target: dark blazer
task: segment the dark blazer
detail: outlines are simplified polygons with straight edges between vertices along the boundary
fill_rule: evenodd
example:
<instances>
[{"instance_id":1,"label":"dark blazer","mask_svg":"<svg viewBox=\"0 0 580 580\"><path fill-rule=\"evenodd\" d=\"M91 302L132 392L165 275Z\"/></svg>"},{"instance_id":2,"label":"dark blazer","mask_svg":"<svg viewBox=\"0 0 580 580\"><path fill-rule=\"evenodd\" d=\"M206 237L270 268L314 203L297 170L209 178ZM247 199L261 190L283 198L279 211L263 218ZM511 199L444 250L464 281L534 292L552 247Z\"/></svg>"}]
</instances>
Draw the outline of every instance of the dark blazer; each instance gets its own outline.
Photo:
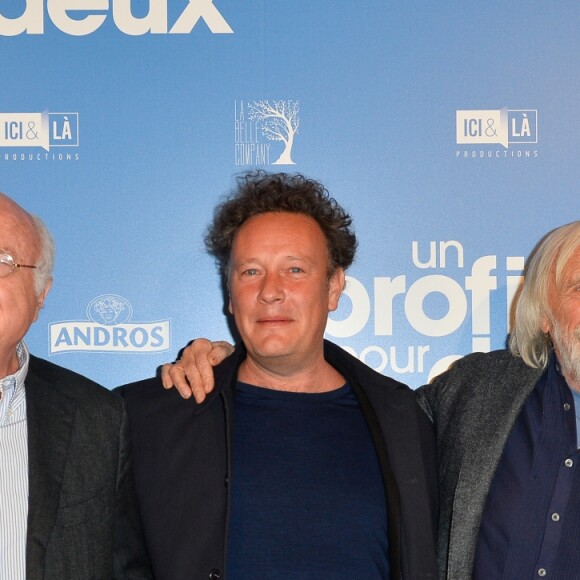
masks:
<instances>
[{"instance_id":1,"label":"dark blazer","mask_svg":"<svg viewBox=\"0 0 580 580\"><path fill-rule=\"evenodd\" d=\"M27 414L29 468L29 500L26 557L26 580L78 580L145 579L152 578L142 536L133 483L124 405L119 397L82 376L31 355L25 383Z\"/></svg>"},{"instance_id":2,"label":"dark blazer","mask_svg":"<svg viewBox=\"0 0 580 580\"><path fill-rule=\"evenodd\" d=\"M230 436L233 417L233 400L238 368L245 357L244 348L239 348L215 369L216 388L199 407L192 399L184 401L175 390L165 391L157 378L122 387L130 418L132 447L134 451L137 488L147 543L155 575L158 580L193 580L225 578L226 545L229 502L229 483L231 471ZM436 480L434 441L431 424L418 406L413 392L404 385L375 372L337 346L326 341L325 357L349 382L358 398L374 439L383 474L387 499L391 573L393 579L415 580L436 578L435 548Z\"/></svg>"},{"instance_id":3,"label":"dark blazer","mask_svg":"<svg viewBox=\"0 0 580 580\"><path fill-rule=\"evenodd\" d=\"M512 428L527 397L544 371L526 366L522 359L514 357L508 350L489 353L477 353L469 355L458 361L446 372L418 392L420 403L434 422L437 434L440 499L440 514L438 555L441 579L456 580L467 580L471 578L480 522L495 471Z\"/></svg>"}]
</instances>

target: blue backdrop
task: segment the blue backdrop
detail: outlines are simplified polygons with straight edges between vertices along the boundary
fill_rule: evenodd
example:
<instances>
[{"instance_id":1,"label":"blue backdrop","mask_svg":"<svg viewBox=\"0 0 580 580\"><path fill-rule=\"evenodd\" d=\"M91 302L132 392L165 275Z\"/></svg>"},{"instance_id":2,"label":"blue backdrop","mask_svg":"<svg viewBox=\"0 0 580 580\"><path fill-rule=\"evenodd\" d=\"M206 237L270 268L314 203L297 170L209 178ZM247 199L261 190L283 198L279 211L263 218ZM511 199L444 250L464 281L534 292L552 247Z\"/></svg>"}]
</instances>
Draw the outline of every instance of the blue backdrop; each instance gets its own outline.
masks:
<instances>
[{"instance_id":1,"label":"blue backdrop","mask_svg":"<svg viewBox=\"0 0 580 580\"><path fill-rule=\"evenodd\" d=\"M153 374L157 365L172 358L193 336L228 337L218 277L212 260L203 252L202 236L218 199L232 188L236 173L258 166L271 171L297 171L321 180L353 216L361 247L340 307L332 316L326 335L382 371L416 387L457 355L503 347L508 329L509 305L526 257L538 239L551 228L578 218L580 51L580 5L576 2L387 2L183 0L2 0L0 7L0 60L3 80L0 113L0 189L43 218L55 237L58 251L53 290L27 341L32 351L111 387Z\"/></svg>"}]
</instances>

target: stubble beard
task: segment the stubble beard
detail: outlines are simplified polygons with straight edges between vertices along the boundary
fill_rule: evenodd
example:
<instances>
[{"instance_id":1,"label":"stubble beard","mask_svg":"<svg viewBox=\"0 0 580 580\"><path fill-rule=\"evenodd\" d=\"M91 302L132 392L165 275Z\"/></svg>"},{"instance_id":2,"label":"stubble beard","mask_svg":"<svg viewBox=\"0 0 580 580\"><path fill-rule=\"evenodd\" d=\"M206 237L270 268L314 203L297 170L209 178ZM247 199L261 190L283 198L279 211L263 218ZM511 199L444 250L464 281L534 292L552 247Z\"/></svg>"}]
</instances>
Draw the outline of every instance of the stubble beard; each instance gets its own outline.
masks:
<instances>
[{"instance_id":1,"label":"stubble beard","mask_svg":"<svg viewBox=\"0 0 580 580\"><path fill-rule=\"evenodd\" d=\"M557 349L558 359L564 375L568 380L578 384L580 381L580 325L575 328L572 332L568 333L557 322L553 321L552 338L553 344Z\"/></svg>"}]
</instances>

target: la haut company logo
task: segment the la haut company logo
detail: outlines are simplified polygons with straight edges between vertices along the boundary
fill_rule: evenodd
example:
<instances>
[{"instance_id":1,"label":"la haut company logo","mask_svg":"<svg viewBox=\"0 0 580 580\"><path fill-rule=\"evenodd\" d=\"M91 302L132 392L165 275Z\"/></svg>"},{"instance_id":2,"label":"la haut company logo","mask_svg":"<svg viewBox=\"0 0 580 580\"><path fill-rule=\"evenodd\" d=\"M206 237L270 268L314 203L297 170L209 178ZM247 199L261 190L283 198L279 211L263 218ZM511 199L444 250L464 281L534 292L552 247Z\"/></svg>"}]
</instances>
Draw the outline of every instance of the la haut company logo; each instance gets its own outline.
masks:
<instances>
[{"instance_id":1,"label":"la haut company logo","mask_svg":"<svg viewBox=\"0 0 580 580\"><path fill-rule=\"evenodd\" d=\"M299 110L299 100L267 100L245 101L241 100L235 102L234 109L235 116L234 125L234 151L235 165L242 166L267 165L294 165L293 154L293 148L296 136L299 132L300 123Z\"/></svg>"}]
</instances>

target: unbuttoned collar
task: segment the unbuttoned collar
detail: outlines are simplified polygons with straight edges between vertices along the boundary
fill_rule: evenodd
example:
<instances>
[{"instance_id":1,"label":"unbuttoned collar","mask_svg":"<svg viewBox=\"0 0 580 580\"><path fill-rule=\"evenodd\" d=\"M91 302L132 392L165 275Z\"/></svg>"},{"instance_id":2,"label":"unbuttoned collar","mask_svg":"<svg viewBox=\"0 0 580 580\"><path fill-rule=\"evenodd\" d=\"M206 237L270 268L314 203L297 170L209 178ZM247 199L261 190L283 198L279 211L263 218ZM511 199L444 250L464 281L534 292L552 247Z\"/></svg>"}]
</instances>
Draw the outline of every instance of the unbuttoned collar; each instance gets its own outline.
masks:
<instances>
[{"instance_id":1,"label":"unbuttoned collar","mask_svg":"<svg viewBox=\"0 0 580 580\"><path fill-rule=\"evenodd\" d=\"M1 379L0 380L0 389L2 393L2 397L0 400L0 418L4 417L11 403L15 398L18 393L24 389L24 382L27 374L29 362L29 352L24 342L20 341L16 347L16 352L19 366L16 372ZM3 421L0 420L0 424L4 424Z\"/></svg>"}]
</instances>

